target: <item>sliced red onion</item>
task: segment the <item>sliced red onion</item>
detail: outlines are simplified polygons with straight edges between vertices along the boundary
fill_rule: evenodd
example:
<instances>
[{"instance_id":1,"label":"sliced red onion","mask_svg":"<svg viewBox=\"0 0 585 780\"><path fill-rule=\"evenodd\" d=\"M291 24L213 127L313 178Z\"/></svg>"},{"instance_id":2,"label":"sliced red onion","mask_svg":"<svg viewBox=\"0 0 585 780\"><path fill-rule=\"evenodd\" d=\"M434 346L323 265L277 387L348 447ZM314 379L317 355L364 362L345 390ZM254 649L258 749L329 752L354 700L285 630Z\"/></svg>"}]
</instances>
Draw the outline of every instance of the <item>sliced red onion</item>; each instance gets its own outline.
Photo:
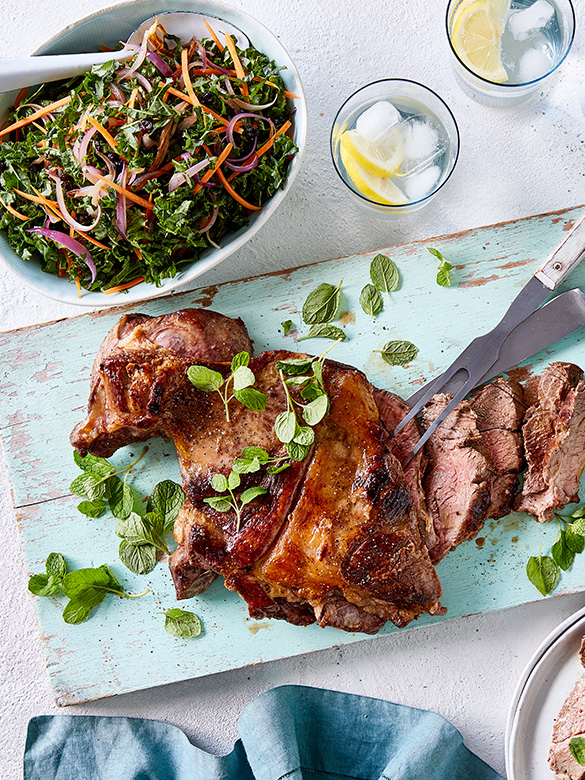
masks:
<instances>
[{"instance_id":1,"label":"sliced red onion","mask_svg":"<svg viewBox=\"0 0 585 780\"><path fill-rule=\"evenodd\" d=\"M155 19L154 23L150 27L145 30L140 48L139 49L137 57L129 70L130 76L134 75L146 58L148 49L148 38L156 32L158 25L158 21Z\"/></svg>"},{"instance_id":2,"label":"sliced red onion","mask_svg":"<svg viewBox=\"0 0 585 780\"><path fill-rule=\"evenodd\" d=\"M126 103L127 99L127 95L124 92L119 86L119 85L113 82L109 85L113 98L121 102L122 103Z\"/></svg>"},{"instance_id":3,"label":"sliced red onion","mask_svg":"<svg viewBox=\"0 0 585 780\"><path fill-rule=\"evenodd\" d=\"M226 136L228 140L233 146L237 147L234 137L234 128L237 122L245 118L253 118L257 120L262 120L268 122L272 129L273 133L275 132L275 127L273 122L270 118L246 112L234 115L226 127Z\"/></svg>"},{"instance_id":4,"label":"sliced red onion","mask_svg":"<svg viewBox=\"0 0 585 780\"><path fill-rule=\"evenodd\" d=\"M127 224L127 201L126 197L123 193L119 193L118 196L116 210L116 222L118 231L124 240L128 241L128 238L126 234ZM124 163L121 171L119 184L124 188L126 187L127 171L126 163Z\"/></svg>"},{"instance_id":5,"label":"sliced red onion","mask_svg":"<svg viewBox=\"0 0 585 780\"><path fill-rule=\"evenodd\" d=\"M253 169L258 165L259 161L258 155L254 154L251 160L247 163L238 165L226 160L224 164L231 170L238 173L242 173L247 172Z\"/></svg>"},{"instance_id":6,"label":"sliced red onion","mask_svg":"<svg viewBox=\"0 0 585 780\"><path fill-rule=\"evenodd\" d=\"M238 158L231 155L227 158L228 161L237 164L245 164L255 153L257 146L257 138L255 136L253 144L252 149L249 153L242 157Z\"/></svg>"},{"instance_id":7,"label":"sliced red onion","mask_svg":"<svg viewBox=\"0 0 585 780\"><path fill-rule=\"evenodd\" d=\"M153 87L149 80L142 74L138 72L133 72L132 69L125 68L121 68L118 72L118 80L126 80L134 78L142 85L147 92L151 92Z\"/></svg>"},{"instance_id":8,"label":"sliced red onion","mask_svg":"<svg viewBox=\"0 0 585 780\"><path fill-rule=\"evenodd\" d=\"M235 96L235 92L231 83L230 79L226 78L224 81L227 91L231 96Z\"/></svg>"},{"instance_id":9,"label":"sliced red onion","mask_svg":"<svg viewBox=\"0 0 585 780\"><path fill-rule=\"evenodd\" d=\"M45 228L36 227L27 230L27 232L34 232L39 233L45 237L64 247L77 256L83 259L91 273L91 285L96 280L97 270L91 253L77 240L62 232Z\"/></svg>"},{"instance_id":10,"label":"sliced red onion","mask_svg":"<svg viewBox=\"0 0 585 780\"><path fill-rule=\"evenodd\" d=\"M187 129L197 122L198 118L194 111L190 116L185 119L179 124L177 128L177 132L180 133Z\"/></svg>"},{"instance_id":11,"label":"sliced red onion","mask_svg":"<svg viewBox=\"0 0 585 780\"><path fill-rule=\"evenodd\" d=\"M184 172L176 172L169 181L168 188L169 193L174 191L190 177L197 174L205 167L209 164L209 160L206 159L197 163L189 168Z\"/></svg>"},{"instance_id":12,"label":"sliced red onion","mask_svg":"<svg viewBox=\"0 0 585 780\"><path fill-rule=\"evenodd\" d=\"M144 134L142 138L142 142L146 149L149 150L156 146L158 142L152 139L148 134Z\"/></svg>"},{"instance_id":13,"label":"sliced red onion","mask_svg":"<svg viewBox=\"0 0 585 780\"><path fill-rule=\"evenodd\" d=\"M98 204L97 215L93 223L88 226L83 225L74 219L68 211L65 202L63 190L61 182L59 178L49 172L49 177L55 182L56 198L57 202L62 215L66 223L71 227L80 232L88 232L95 228L99 222L101 217L101 209Z\"/></svg>"},{"instance_id":14,"label":"sliced red onion","mask_svg":"<svg viewBox=\"0 0 585 780\"><path fill-rule=\"evenodd\" d=\"M116 175L114 166L112 162L108 157L98 150L96 148L95 153L105 162L108 169L109 176L114 179Z\"/></svg>"},{"instance_id":15,"label":"sliced red onion","mask_svg":"<svg viewBox=\"0 0 585 780\"><path fill-rule=\"evenodd\" d=\"M205 70L207 67L207 55L205 50L199 40L195 40L195 48L201 57L202 61L202 70Z\"/></svg>"},{"instance_id":16,"label":"sliced red onion","mask_svg":"<svg viewBox=\"0 0 585 780\"><path fill-rule=\"evenodd\" d=\"M217 219L219 211L218 207L215 207L210 217L203 227L199 229L199 232L202 233L208 232L215 223Z\"/></svg>"},{"instance_id":17,"label":"sliced red onion","mask_svg":"<svg viewBox=\"0 0 585 780\"><path fill-rule=\"evenodd\" d=\"M173 77L173 72L169 65L159 55L154 52L147 50L145 57L160 71L162 75L168 78ZM138 51L140 51L140 47L133 44L127 44L126 48Z\"/></svg>"},{"instance_id":18,"label":"sliced red onion","mask_svg":"<svg viewBox=\"0 0 585 780\"><path fill-rule=\"evenodd\" d=\"M222 66L217 64L210 60L211 54L206 51L206 55L208 59L207 64L208 67L219 71L226 75L232 75L231 71Z\"/></svg>"},{"instance_id":19,"label":"sliced red onion","mask_svg":"<svg viewBox=\"0 0 585 780\"><path fill-rule=\"evenodd\" d=\"M138 176L132 183L133 187L133 190L138 191L142 188L145 183L162 175L167 172L160 169L154 171L148 172Z\"/></svg>"},{"instance_id":20,"label":"sliced red onion","mask_svg":"<svg viewBox=\"0 0 585 780\"><path fill-rule=\"evenodd\" d=\"M87 155L89 142L94 134L97 132L97 127L91 126L89 130L86 131L82 138L74 143L72 151L74 157L79 164L83 164L83 161Z\"/></svg>"},{"instance_id":21,"label":"sliced red onion","mask_svg":"<svg viewBox=\"0 0 585 780\"><path fill-rule=\"evenodd\" d=\"M238 97L234 97L232 100L238 107L248 111L252 111L252 112L264 110L269 108L274 105L277 99L278 95L271 102L266 104L256 105L250 103Z\"/></svg>"}]
</instances>

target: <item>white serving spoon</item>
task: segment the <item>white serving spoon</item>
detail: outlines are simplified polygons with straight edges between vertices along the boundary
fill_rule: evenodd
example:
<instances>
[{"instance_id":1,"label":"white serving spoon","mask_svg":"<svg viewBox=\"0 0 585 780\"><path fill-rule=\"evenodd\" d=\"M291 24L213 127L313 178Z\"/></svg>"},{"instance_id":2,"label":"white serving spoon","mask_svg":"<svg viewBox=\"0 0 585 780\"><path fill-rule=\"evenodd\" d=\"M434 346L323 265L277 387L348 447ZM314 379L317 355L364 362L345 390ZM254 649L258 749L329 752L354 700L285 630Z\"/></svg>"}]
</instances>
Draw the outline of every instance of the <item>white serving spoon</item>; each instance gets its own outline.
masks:
<instances>
[{"instance_id":1,"label":"white serving spoon","mask_svg":"<svg viewBox=\"0 0 585 780\"><path fill-rule=\"evenodd\" d=\"M142 42L144 33L155 21L152 17L143 22L130 36L121 51L56 55L43 55L28 57L0 59L0 92L5 92L43 83L72 77L89 71L93 65L100 64L114 59L120 61L131 58L136 54L136 49L129 49L127 45L140 46ZM185 43L193 37L211 37L205 23L206 18L221 42L227 32L234 38L238 48L246 48L250 45L247 37L236 27L216 17L189 12L170 12L157 15L158 20L169 34L177 36Z\"/></svg>"}]
</instances>

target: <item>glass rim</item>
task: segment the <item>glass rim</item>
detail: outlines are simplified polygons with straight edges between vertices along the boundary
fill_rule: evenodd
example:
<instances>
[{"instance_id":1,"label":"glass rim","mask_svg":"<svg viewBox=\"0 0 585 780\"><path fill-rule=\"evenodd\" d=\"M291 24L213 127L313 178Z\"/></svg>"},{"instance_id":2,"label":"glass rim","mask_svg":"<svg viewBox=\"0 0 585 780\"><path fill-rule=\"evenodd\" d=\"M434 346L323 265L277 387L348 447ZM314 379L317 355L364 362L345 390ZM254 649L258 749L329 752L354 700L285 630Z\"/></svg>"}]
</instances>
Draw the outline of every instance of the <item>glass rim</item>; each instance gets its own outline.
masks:
<instances>
[{"instance_id":1,"label":"glass rim","mask_svg":"<svg viewBox=\"0 0 585 780\"><path fill-rule=\"evenodd\" d=\"M458 0L448 0L445 18L445 25L447 38L452 54L463 68L476 79L485 84L490 86L512 90L527 86L536 85L554 73L564 61L568 55L574 42L576 26L576 16L572 0L566 0L568 3L572 20L572 31L563 55L551 70L536 79L524 82L516 83L497 82L489 80L478 74L466 65L461 59L457 53L453 45L449 28L449 11L452 4Z\"/></svg>"},{"instance_id":2,"label":"glass rim","mask_svg":"<svg viewBox=\"0 0 585 780\"><path fill-rule=\"evenodd\" d=\"M366 203L379 207L379 211L392 209L401 210L417 205L422 204L437 193L449 180L456 166L460 152L460 134L457 122L453 113L445 101L432 89L421 83L411 79L391 78L374 80L355 90L342 104L336 113L330 132L330 153L335 171L341 180L348 189ZM339 116L343 109L351 99L362 91L372 86L386 83L398 83L411 84L421 88L435 97L443 106L451 118L454 126L457 143L455 152L450 169L445 177L438 186L422 198L403 204L385 204L367 197L348 184L339 169L333 150L333 132ZM443 125L445 124L439 119Z\"/></svg>"}]
</instances>

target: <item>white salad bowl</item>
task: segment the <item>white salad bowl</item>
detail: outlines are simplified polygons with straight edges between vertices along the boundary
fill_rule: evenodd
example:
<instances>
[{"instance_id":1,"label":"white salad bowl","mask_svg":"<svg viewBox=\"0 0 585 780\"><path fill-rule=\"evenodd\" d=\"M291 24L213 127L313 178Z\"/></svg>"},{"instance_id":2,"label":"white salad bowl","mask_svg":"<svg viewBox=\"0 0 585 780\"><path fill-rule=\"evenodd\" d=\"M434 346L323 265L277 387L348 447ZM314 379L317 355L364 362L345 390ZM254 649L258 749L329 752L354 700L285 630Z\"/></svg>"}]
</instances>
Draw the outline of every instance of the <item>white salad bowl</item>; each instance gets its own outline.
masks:
<instances>
[{"instance_id":1,"label":"white salad bowl","mask_svg":"<svg viewBox=\"0 0 585 780\"><path fill-rule=\"evenodd\" d=\"M33 54L62 54L98 50L100 45L115 48L123 41L145 20L155 15L173 11L191 11L228 22L243 32L253 46L285 69L280 72L287 90L299 97L293 101L294 115L294 141L299 150L290 164L285 185L266 204L262 209L251 216L247 226L228 234L222 239L221 247L204 250L199 259L181 269L176 277L163 280L160 287L143 282L124 292L108 294L83 290L80 298L74 282L42 271L39 264L33 261L23 261L10 246L4 233L0 230L0 261L27 286L50 298L67 303L91 307L104 307L131 303L157 297L188 284L227 258L258 232L276 210L289 191L301 165L307 139L307 106L298 71L281 43L265 26L243 11L216 0L132 0L118 5L103 9L69 25L36 50ZM0 117L4 116L13 104L17 92L0 93Z\"/></svg>"}]
</instances>

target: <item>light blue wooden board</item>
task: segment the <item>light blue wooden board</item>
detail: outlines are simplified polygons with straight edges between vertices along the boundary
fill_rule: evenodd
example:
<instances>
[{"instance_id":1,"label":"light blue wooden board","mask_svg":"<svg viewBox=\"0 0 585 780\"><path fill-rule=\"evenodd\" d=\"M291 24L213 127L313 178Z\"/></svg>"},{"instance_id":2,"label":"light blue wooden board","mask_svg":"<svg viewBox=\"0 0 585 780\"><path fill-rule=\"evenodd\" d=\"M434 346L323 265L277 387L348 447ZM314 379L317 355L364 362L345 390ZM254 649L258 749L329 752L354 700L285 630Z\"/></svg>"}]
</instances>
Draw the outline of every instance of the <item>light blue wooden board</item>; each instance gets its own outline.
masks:
<instances>
[{"instance_id":1,"label":"light blue wooden board","mask_svg":"<svg viewBox=\"0 0 585 780\"><path fill-rule=\"evenodd\" d=\"M0 335L1 430L29 574L41 571L48 552L62 551L73 568L109 563L131 593L151 588L149 596L132 601L109 597L82 626L68 626L61 620L62 599L34 599L56 703L70 704L366 639L363 635L314 626L298 628L279 621L250 621L244 602L217 581L201 597L180 605L198 612L206 631L196 640L174 639L163 630L162 611L175 605L172 582L165 562L146 578L130 574L118 560L114 520L108 516L90 521L76 511L77 499L68 493L68 484L77 473L68 440L70 429L84 416L91 363L101 341L124 310L118 308ZM494 326L516 294L581 213L583 207L387 249L401 270L403 283L374 323L359 308L359 292L367 280L371 253L322 262L279 273L184 293L132 307L154 316L183 307L203 305L245 320L257 352L269 348L297 349L293 334L283 338L279 323L288 319L300 326L300 310L307 293L321 282L343 283L342 315L350 340L335 347L334 358L365 370L372 382L407 397L418 385L448 365L471 339ZM553 523L541 527L528 517L515 514L497 523L489 521L480 535L485 543L468 542L446 557L439 568L447 616L420 619L412 627L532 602L540 596L523 574L528 555L549 546L557 532ZM154 440L135 474L133 485L145 495L162 478L179 478L173 445ZM394 338L413 340L420 354L409 368L390 368L373 351ZM539 370L551 360L567 360L585 366L584 335L574 335L527 363ZM440 288L435 284L436 262L425 247L437 246L455 266L453 288ZM581 560L562 575L559 594L585 589ZM565 287L585 286L585 266L574 273ZM321 351L329 342L311 341L300 343L298 350ZM112 460L126 463L141 447L121 450ZM382 633L398 631L389 624Z\"/></svg>"}]
</instances>

